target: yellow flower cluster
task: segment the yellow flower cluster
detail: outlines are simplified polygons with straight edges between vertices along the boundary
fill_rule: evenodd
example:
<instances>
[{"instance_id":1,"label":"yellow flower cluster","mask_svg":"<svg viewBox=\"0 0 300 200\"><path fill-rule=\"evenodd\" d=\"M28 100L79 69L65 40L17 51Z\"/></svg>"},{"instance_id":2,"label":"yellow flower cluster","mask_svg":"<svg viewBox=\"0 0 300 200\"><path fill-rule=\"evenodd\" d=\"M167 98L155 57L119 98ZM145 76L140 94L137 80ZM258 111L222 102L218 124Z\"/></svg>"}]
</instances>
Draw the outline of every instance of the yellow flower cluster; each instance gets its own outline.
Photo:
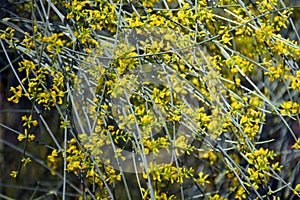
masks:
<instances>
[{"instance_id":1,"label":"yellow flower cluster","mask_svg":"<svg viewBox=\"0 0 300 200\"><path fill-rule=\"evenodd\" d=\"M167 164L158 164L150 163L149 166L150 175L153 180L153 181L164 182L168 181L172 184L177 183L183 183L183 182L185 178L189 178L193 176L192 172L195 170L191 168L189 169L182 167L177 167L172 164L173 163ZM205 180L207 177L208 176L204 177L200 177L198 181L199 183L203 179ZM146 180L147 179L147 175L144 171L143 176Z\"/></svg>"},{"instance_id":2,"label":"yellow flower cluster","mask_svg":"<svg viewBox=\"0 0 300 200\"><path fill-rule=\"evenodd\" d=\"M75 19L78 24L82 27L88 26L95 30L96 29L102 30L106 28L110 31L114 33L116 30L115 24L117 20L117 17L115 13L115 9L114 5L111 4L106 1L97 1L93 2L89 1L82 1L76 0L71 3L66 1L64 5L65 5L65 8L69 9L68 16L67 14L67 19Z\"/></svg>"},{"instance_id":3,"label":"yellow flower cluster","mask_svg":"<svg viewBox=\"0 0 300 200\"><path fill-rule=\"evenodd\" d=\"M54 68L50 73L50 69L48 66L37 68L34 62L28 60L24 60L19 63L20 67L19 68L20 73L25 70L26 74L26 77L22 79L22 83L27 85L27 90L25 94L22 94L22 88L20 85L15 88L11 86L11 91L15 94L7 99L17 104L23 95L35 101L39 104L42 104L45 108L50 110L50 107L56 104L62 104L65 93L63 90L64 88L64 76L62 72L58 71L54 71ZM49 89L45 88L49 81L47 80L51 75L52 79L52 83ZM31 77L33 73L34 77Z\"/></svg>"},{"instance_id":4,"label":"yellow flower cluster","mask_svg":"<svg viewBox=\"0 0 300 200\"><path fill-rule=\"evenodd\" d=\"M263 121L264 123L264 117L262 113L262 112L254 110L255 109L249 108L248 108L244 114L242 116L240 120L240 124L243 129L244 134L246 134L247 138L250 140L254 140L255 136L259 133L260 125ZM246 140L242 139L240 139L244 142ZM243 138L242 134L241 137L242 138Z\"/></svg>"},{"instance_id":5,"label":"yellow flower cluster","mask_svg":"<svg viewBox=\"0 0 300 200\"><path fill-rule=\"evenodd\" d=\"M299 105L297 102L287 101L283 102L281 105L280 103L280 107L283 109L279 112L283 115L292 115L299 114L300 110Z\"/></svg>"},{"instance_id":6,"label":"yellow flower cluster","mask_svg":"<svg viewBox=\"0 0 300 200\"><path fill-rule=\"evenodd\" d=\"M56 170L58 167L58 163L60 159L58 156L59 152L57 150L53 150L50 155L47 156L47 162L48 160L47 164L51 169L51 174L54 175L56 174Z\"/></svg>"},{"instance_id":7,"label":"yellow flower cluster","mask_svg":"<svg viewBox=\"0 0 300 200\"><path fill-rule=\"evenodd\" d=\"M246 155L247 161L249 164L249 166L247 170L248 174L248 177L252 184L252 186L258 189L261 184L265 185L269 182L272 172L272 170L280 172L282 167L278 162L271 164L271 161L274 160L277 155L272 151L267 149L259 148L261 149L256 150L251 153L247 153ZM249 184L248 187L252 187Z\"/></svg>"},{"instance_id":8,"label":"yellow flower cluster","mask_svg":"<svg viewBox=\"0 0 300 200\"><path fill-rule=\"evenodd\" d=\"M153 139L143 138L144 151L146 152L143 152L147 155L151 152L153 152L155 156L157 156L163 148L168 148L170 144L168 137L167 136L165 137L159 137L157 140Z\"/></svg>"}]
</instances>

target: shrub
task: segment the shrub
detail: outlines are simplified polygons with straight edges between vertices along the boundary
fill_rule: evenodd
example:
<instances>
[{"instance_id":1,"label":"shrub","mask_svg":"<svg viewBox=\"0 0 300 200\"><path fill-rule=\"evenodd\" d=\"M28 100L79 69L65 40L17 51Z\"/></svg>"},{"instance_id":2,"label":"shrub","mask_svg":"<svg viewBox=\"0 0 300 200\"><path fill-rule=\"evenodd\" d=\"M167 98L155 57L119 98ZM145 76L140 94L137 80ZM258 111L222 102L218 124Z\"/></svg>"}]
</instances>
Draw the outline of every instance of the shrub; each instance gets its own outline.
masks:
<instances>
[{"instance_id":1,"label":"shrub","mask_svg":"<svg viewBox=\"0 0 300 200\"><path fill-rule=\"evenodd\" d=\"M252 2L224 0L216 1L143 1L61 1L40 2L30 1L23 4L15 4L15 10L20 16L11 15L0 22L7 27L1 32L0 43L19 85L10 87L11 96L7 100L17 104L27 98L31 102L32 111L22 116L23 132L18 134L17 139L25 145L20 165L30 165L32 161L40 162L41 168L49 170L57 182L61 181L62 186L55 191L65 199L71 194L84 199L287 199L300 197L298 160L300 144L299 125L299 103L300 73L298 69L300 54L299 38L297 27L293 22L293 7L276 0ZM44 145L48 152L46 158L31 157L29 146L35 145L34 141ZM45 120L46 111L60 118L60 131L52 132L53 126ZM18 71L14 66L6 48L15 50L18 55ZM12 177L25 176L20 167L10 173ZM35 126L48 132L48 138L34 131Z\"/></svg>"}]
</instances>

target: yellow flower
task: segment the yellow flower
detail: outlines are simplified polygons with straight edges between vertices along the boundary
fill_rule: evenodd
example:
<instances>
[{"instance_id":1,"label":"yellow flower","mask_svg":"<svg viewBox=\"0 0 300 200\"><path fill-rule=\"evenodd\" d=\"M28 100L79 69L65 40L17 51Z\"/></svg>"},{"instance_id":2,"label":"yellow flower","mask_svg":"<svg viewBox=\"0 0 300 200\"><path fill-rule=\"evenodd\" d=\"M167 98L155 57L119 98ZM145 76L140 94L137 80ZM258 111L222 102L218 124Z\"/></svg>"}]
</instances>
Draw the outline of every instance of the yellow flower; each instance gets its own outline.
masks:
<instances>
[{"instance_id":1,"label":"yellow flower","mask_svg":"<svg viewBox=\"0 0 300 200\"><path fill-rule=\"evenodd\" d=\"M22 121L26 121L23 123L24 128L26 126L29 128L31 128L31 123L33 126L37 126L38 124L37 120L32 120L32 115L29 115L28 117L25 115L21 117Z\"/></svg>"},{"instance_id":2,"label":"yellow flower","mask_svg":"<svg viewBox=\"0 0 300 200\"><path fill-rule=\"evenodd\" d=\"M30 161L31 163L31 160L28 156L28 158L23 157L21 161L23 164L24 162L24 166L26 166Z\"/></svg>"},{"instance_id":3,"label":"yellow flower","mask_svg":"<svg viewBox=\"0 0 300 200\"><path fill-rule=\"evenodd\" d=\"M216 194L214 195L209 197L209 200L225 200L227 199L223 197L218 194Z\"/></svg>"},{"instance_id":4,"label":"yellow flower","mask_svg":"<svg viewBox=\"0 0 300 200\"><path fill-rule=\"evenodd\" d=\"M232 37L231 38L228 32L229 31L226 31L222 36L221 42L225 43L223 44L229 44L227 45L231 46L230 39L231 41Z\"/></svg>"},{"instance_id":5,"label":"yellow flower","mask_svg":"<svg viewBox=\"0 0 300 200\"><path fill-rule=\"evenodd\" d=\"M147 125L151 123L152 117L148 115L146 115L141 118L141 122L145 125Z\"/></svg>"},{"instance_id":6,"label":"yellow flower","mask_svg":"<svg viewBox=\"0 0 300 200\"><path fill-rule=\"evenodd\" d=\"M282 108L281 113L282 114L286 114L288 115L292 113L293 114L295 114L299 112L299 104L295 102L294 103L291 101L285 101L287 102L283 102L280 106Z\"/></svg>"},{"instance_id":7,"label":"yellow flower","mask_svg":"<svg viewBox=\"0 0 300 200\"><path fill-rule=\"evenodd\" d=\"M16 178L18 174L18 171L11 171L11 172L10 176L14 178Z\"/></svg>"},{"instance_id":8,"label":"yellow flower","mask_svg":"<svg viewBox=\"0 0 300 200\"><path fill-rule=\"evenodd\" d=\"M292 147L292 148L296 149L300 149L300 138L298 138L296 142Z\"/></svg>"},{"instance_id":9,"label":"yellow flower","mask_svg":"<svg viewBox=\"0 0 300 200\"><path fill-rule=\"evenodd\" d=\"M20 85L16 87L17 88L12 87L11 86L10 91L14 93L14 95L12 97L8 98L8 101L12 101L14 103L18 103L20 98L22 95L22 88Z\"/></svg>"},{"instance_id":10,"label":"yellow flower","mask_svg":"<svg viewBox=\"0 0 300 200\"><path fill-rule=\"evenodd\" d=\"M33 134L29 134L28 137L29 141L33 141L35 139L35 135Z\"/></svg>"},{"instance_id":11,"label":"yellow flower","mask_svg":"<svg viewBox=\"0 0 300 200\"><path fill-rule=\"evenodd\" d=\"M294 190L294 194L299 195L300 193L300 184L297 184Z\"/></svg>"},{"instance_id":12,"label":"yellow flower","mask_svg":"<svg viewBox=\"0 0 300 200\"><path fill-rule=\"evenodd\" d=\"M202 185L203 187L205 184L209 184L211 182L205 179L207 179L209 175L208 174L204 175L204 174L202 171L198 173L199 178L195 180L197 181L196 182Z\"/></svg>"},{"instance_id":13,"label":"yellow flower","mask_svg":"<svg viewBox=\"0 0 300 200\"><path fill-rule=\"evenodd\" d=\"M26 135L22 134L19 134L17 138L20 142L21 141L25 139L26 139Z\"/></svg>"}]
</instances>

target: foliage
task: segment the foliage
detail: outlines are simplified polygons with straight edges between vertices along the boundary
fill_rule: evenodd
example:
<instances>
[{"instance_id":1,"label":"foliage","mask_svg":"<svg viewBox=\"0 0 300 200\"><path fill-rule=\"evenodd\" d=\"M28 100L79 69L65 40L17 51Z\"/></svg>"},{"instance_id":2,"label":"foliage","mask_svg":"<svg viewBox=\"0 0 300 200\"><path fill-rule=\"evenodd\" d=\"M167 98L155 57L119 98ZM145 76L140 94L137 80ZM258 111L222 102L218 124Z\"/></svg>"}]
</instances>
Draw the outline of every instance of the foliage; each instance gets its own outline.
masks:
<instances>
[{"instance_id":1,"label":"foliage","mask_svg":"<svg viewBox=\"0 0 300 200\"><path fill-rule=\"evenodd\" d=\"M207 1L164 1L102 1L61 0L43 2L27 1L23 4L15 4L16 11L21 10L20 15L0 20L7 27L0 32L0 43L18 82L18 86L11 86L8 101L17 104L27 98L32 104L32 111L22 117L23 133L18 134L17 139L25 145L20 165L29 165L38 159L30 156L28 146L33 146L35 142L42 142L49 151L41 167L49 170L52 176L62 180L62 195L65 199L70 192L83 199L278 199L300 198L298 175L300 136L298 132L300 108L299 104L300 74L298 65L300 56L299 35L292 18L298 7L287 6L280 0L267 0L258 2L233 0ZM46 110L60 117L60 132L53 132L51 127L43 117ZM14 49L18 54L18 70L15 69L7 49ZM46 128L51 140L46 140L33 130L37 126ZM11 177L25 176L20 167L11 171Z\"/></svg>"}]
</instances>

